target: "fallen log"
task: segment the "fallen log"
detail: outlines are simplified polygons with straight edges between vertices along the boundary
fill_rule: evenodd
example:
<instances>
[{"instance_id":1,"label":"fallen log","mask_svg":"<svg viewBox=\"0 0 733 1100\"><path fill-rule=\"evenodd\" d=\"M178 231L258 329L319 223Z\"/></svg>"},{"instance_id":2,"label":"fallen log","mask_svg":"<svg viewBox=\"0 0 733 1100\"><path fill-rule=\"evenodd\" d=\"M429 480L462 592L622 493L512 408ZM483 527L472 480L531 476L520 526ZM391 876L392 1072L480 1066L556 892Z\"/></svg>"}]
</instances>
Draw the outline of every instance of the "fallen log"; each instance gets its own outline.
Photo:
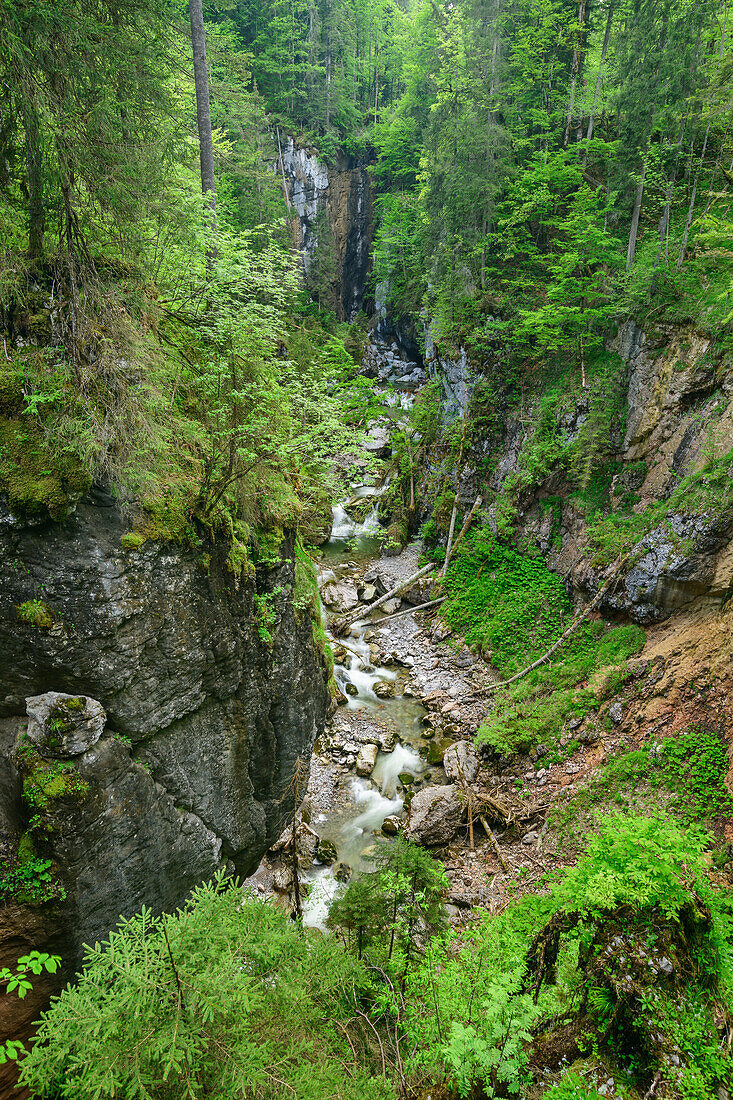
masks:
<instances>
[{"instance_id":1,"label":"fallen log","mask_svg":"<svg viewBox=\"0 0 733 1100\"><path fill-rule=\"evenodd\" d=\"M437 599L415 606L395 612L372 621L369 625L378 625L387 621L419 611L425 610L443 603L448 597L442 597Z\"/></svg>"},{"instance_id":2,"label":"fallen log","mask_svg":"<svg viewBox=\"0 0 733 1100\"><path fill-rule=\"evenodd\" d=\"M358 619L368 616L373 611L377 609L388 600L396 595L435 568L435 563L431 562L414 574L402 581L396 586L365 608L357 609L335 621L332 627L332 632L337 635L344 632L349 625Z\"/></svg>"}]
</instances>

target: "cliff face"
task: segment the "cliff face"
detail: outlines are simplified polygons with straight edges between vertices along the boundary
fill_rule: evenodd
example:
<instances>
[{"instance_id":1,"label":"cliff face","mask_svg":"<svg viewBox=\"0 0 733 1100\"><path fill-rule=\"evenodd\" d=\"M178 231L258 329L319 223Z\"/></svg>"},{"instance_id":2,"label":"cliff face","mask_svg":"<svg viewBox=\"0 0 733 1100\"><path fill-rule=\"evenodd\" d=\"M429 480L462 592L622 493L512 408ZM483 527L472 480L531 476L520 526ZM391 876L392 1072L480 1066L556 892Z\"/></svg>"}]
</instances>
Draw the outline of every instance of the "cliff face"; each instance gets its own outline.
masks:
<instances>
[{"instance_id":1,"label":"cliff face","mask_svg":"<svg viewBox=\"0 0 733 1100\"><path fill-rule=\"evenodd\" d=\"M0 599L0 706L5 720L0 723L0 785L5 795L5 830L19 817L16 766L29 786L48 791L48 760L64 760L79 782L76 788L57 790L40 813L44 825L33 833L38 852L55 860L68 897L58 908L76 958L81 944L105 936L120 914L130 914L145 904L159 910L177 906L192 886L226 864L242 875L250 873L279 833L294 801L293 781L300 759L307 764L313 742L323 725L328 700L323 659L314 645L310 619L297 617L293 604L294 568L291 545L283 544L280 565L238 584L226 565L224 551L214 547L205 561L192 549L150 541L135 551L123 549L121 539L129 528L118 509L86 499L64 523L24 524L5 511L0 526L0 555L5 581ZM35 751L22 751L27 708L32 735L39 703L25 699L51 692L101 704L96 737L63 745L41 738L41 781ZM46 623L20 622L19 607L39 599L47 615Z\"/></svg>"},{"instance_id":2,"label":"cliff face","mask_svg":"<svg viewBox=\"0 0 733 1100\"><path fill-rule=\"evenodd\" d=\"M629 520L656 506L658 518L640 534L627 563L604 596L599 610L611 619L636 621L645 627L648 641L641 657L654 669L643 691L625 706L624 730L665 733L697 721L712 722L726 730L733 712L733 679L729 661L733 627L733 513L730 483L709 506L690 505L678 489L684 478L701 470L710 454L725 455L733 449L733 362L717 353L710 339L693 330L658 325L644 329L630 321L621 327L609 349L625 363L624 395L628 413L611 427L615 471L610 486L610 505L617 510L624 495L634 494ZM579 608L594 596L614 569L609 556L599 565L588 551L591 519L569 484L566 472L559 467L518 495L514 527L518 544L539 549L552 569L564 576ZM541 393L524 399L519 410L497 409L499 426L491 438L478 438L458 489L464 506L470 506L479 492L490 501L522 464L522 449L533 436ZM428 369L440 380L448 416L466 411L480 375L463 356L447 360L428 342ZM588 400L581 396L573 408L565 406L559 427L564 440L573 440L589 417ZM494 507L488 510L490 523L497 519Z\"/></svg>"},{"instance_id":3,"label":"cliff face","mask_svg":"<svg viewBox=\"0 0 733 1100\"><path fill-rule=\"evenodd\" d=\"M302 253L306 277L320 295L327 293L339 318L352 321L363 305L367 278L370 267L370 249L373 236L373 194L366 161L339 151L334 162L326 164L317 153L301 146L291 136L282 140L278 168L285 180L293 217L292 221L295 243Z\"/></svg>"}]
</instances>

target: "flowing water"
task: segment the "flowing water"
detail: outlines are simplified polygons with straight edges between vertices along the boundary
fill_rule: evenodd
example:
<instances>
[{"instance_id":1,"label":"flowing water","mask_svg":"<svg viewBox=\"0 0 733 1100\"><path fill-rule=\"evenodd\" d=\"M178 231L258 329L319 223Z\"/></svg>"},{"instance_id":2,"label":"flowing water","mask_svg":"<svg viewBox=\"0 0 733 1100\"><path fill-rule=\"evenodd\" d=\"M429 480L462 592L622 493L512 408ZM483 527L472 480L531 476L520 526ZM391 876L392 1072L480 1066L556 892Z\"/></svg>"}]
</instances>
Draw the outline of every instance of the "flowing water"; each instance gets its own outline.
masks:
<instances>
[{"instance_id":1,"label":"flowing water","mask_svg":"<svg viewBox=\"0 0 733 1100\"><path fill-rule=\"evenodd\" d=\"M425 709L415 700L401 693L405 677L393 668L375 667L371 663L368 620L354 623L348 636L334 641L346 651L342 662L335 665L334 678L348 702L338 710L360 711L363 718L374 723L375 731L386 730L394 735L396 747L390 752L379 752L375 768L369 778L358 777L352 772L343 773L339 782L338 809L319 815L312 824L321 837L334 843L339 861L355 871L371 869L370 855L386 817L401 814L404 790L399 777L406 774L419 778L426 771L426 765L418 751ZM379 491L366 485L355 489L348 501L333 508L333 534L325 550L319 584L339 579L350 563L367 561L378 556L382 531L377 518ZM323 927L330 903L341 887L333 868L317 865L302 877L311 886L303 907L303 923L313 927ZM360 523L348 514L349 503L374 495L374 506ZM395 685L395 698L380 699L373 689L378 681L392 681ZM326 610L321 610L327 628Z\"/></svg>"}]
</instances>

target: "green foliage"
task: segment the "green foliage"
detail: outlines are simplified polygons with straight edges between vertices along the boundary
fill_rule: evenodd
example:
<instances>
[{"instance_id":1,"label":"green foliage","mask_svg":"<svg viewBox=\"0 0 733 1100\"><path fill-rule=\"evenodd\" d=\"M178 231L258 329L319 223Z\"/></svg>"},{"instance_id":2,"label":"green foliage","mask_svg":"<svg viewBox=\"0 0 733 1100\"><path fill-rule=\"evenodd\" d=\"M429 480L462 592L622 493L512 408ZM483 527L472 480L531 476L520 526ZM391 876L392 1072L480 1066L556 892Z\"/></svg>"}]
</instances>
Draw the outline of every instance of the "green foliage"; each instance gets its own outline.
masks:
<instances>
[{"instance_id":1,"label":"green foliage","mask_svg":"<svg viewBox=\"0 0 733 1100\"><path fill-rule=\"evenodd\" d=\"M422 940L446 931L447 922L443 901L448 884L444 871L428 852L400 836L394 841L378 842L372 861L376 864L376 871L362 874L351 882L343 895L335 900L329 911L328 926L341 931L350 947L356 947L359 957L368 949L388 970L403 978L413 964Z\"/></svg>"},{"instance_id":2,"label":"green foliage","mask_svg":"<svg viewBox=\"0 0 733 1100\"><path fill-rule=\"evenodd\" d=\"M287 590L282 586L276 586L271 592L254 595L255 622L258 635L268 649L272 650L274 643L274 636L272 632L278 621L278 613L274 603L275 599Z\"/></svg>"},{"instance_id":3,"label":"green foliage","mask_svg":"<svg viewBox=\"0 0 733 1100\"><path fill-rule=\"evenodd\" d=\"M549 571L541 559L529 558L500 543L482 528L467 537L449 568L445 586L449 598L442 613L446 621L480 651L507 678L548 650L571 620L571 608L561 578ZM638 626L610 627L602 622L586 622L566 641L551 664L544 664L514 684L495 693L495 706L477 737L501 752L556 742L567 718L583 718L597 708L600 699L618 689L624 674L624 661L644 648L645 634ZM601 691L587 683L592 677L604 684Z\"/></svg>"},{"instance_id":4,"label":"green foliage","mask_svg":"<svg viewBox=\"0 0 733 1100\"><path fill-rule=\"evenodd\" d=\"M30 811L35 815L43 815L53 810L54 802L68 797L77 798L82 797L88 789L87 784L78 773L72 761L53 761L43 758L31 744L21 747L20 754L24 776L23 781L23 798ZM57 733L63 733L66 727L62 715L57 721Z\"/></svg>"},{"instance_id":5,"label":"green foliage","mask_svg":"<svg viewBox=\"0 0 733 1100\"><path fill-rule=\"evenodd\" d=\"M678 792L677 809L688 820L692 821L727 813L733 809L733 802L725 784L729 763L725 738L719 730L701 725L696 725L672 736L661 739L655 747L655 754L649 753L653 765L658 753L658 765L662 778L667 785Z\"/></svg>"},{"instance_id":6,"label":"green foliage","mask_svg":"<svg viewBox=\"0 0 733 1100\"><path fill-rule=\"evenodd\" d=\"M561 369L546 380L532 414L514 468L504 479L495 504L497 528L502 537L511 537L513 524L523 495L538 488L549 476L560 477L568 484L570 498L584 509L589 518L608 510L610 482L619 465L613 457L626 416L625 366L620 359L597 348L588 359L585 386L581 388L577 373ZM555 532L559 527L561 513L555 521Z\"/></svg>"},{"instance_id":7,"label":"green foliage","mask_svg":"<svg viewBox=\"0 0 733 1100\"><path fill-rule=\"evenodd\" d=\"M543 1093L542 1100L602 1100L602 1094L593 1086L583 1079L578 1073L569 1070L564 1073L560 1082Z\"/></svg>"},{"instance_id":8,"label":"green foliage","mask_svg":"<svg viewBox=\"0 0 733 1100\"><path fill-rule=\"evenodd\" d=\"M641 512L612 513L595 521L589 529L591 562L595 565L604 565L631 549L651 532L657 529L674 543L679 540L668 524L670 518L677 515L704 515L712 518L725 516L733 503L733 449L721 456L714 454L705 461L701 468L685 477L669 496L662 500L652 502Z\"/></svg>"},{"instance_id":9,"label":"green foliage","mask_svg":"<svg viewBox=\"0 0 733 1100\"><path fill-rule=\"evenodd\" d=\"M132 531L127 533L121 537L120 542L122 546L125 550L134 551L139 550L146 540L144 535L139 532Z\"/></svg>"},{"instance_id":10,"label":"green foliage","mask_svg":"<svg viewBox=\"0 0 733 1100\"><path fill-rule=\"evenodd\" d=\"M20 863L18 867L6 869L0 879L0 897L6 902L13 900L20 903L40 905L53 900L64 900L67 891L55 880L51 870L52 865L51 861L33 856Z\"/></svg>"},{"instance_id":11,"label":"green foliage","mask_svg":"<svg viewBox=\"0 0 733 1100\"><path fill-rule=\"evenodd\" d=\"M599 699L615 690L623 673L619 667L625 659L638 653L645 644L645 633L639 626L610 627L602 622L584 623L560 650L551 664L541 666L513 685L496 693L494 710L478 732L478 739L491 745L500 751L513 751L519 748L527 749L540 742L553 744L567 719L585 717L597 708ZM601 678L604 690L600 692L584 685L591 676ZM614 671L609 681L607 674L609 669Z\"/></svg>"},{"instance_id":12,"label":"green foliage","mask_svg":"<svg viewBox=\"0 0 733 1100\"><path fill-rule=\"evenodd\" d=\"M606 820L600 833L590 839L585 856L576 867L568 870L562 882L552 889L555 908L582 914L602 913L626 904L633 910L658 909L668 918L673 918L689 900L691 893L700 890L703 881L702 856L708 841L706 834L693 826L684 830L678 823L654 818L628 817L619 815Z\"/></svg>"},{"instance_id":13,"label":"green foliage","mask_svg":"<svg viewBox=\"0 0 733 1100\"><path fill-rule=\"evenodd\" d=\"M42 629L50 629L53 625L54 621L53 614L48 606L41 599L34 599L25 601L18 606L17 611L18 619L22 622L30 624Z\"/></svg>"},{"instance_id":14,"label":"green foliage","mask_svg":"<svg viewBox=\"0 0 733 1100\"><path fill-rule=\"evenodd\" d=\"M441 613L448 625L464 634L468 643L480 647L502 674L509 675L547 649L560 635L571 608L560 577L550 572L542 560L528 558L498 542L486 529L479 529L469 535L459 549L448 570L445 585L448 600Z\"/></svg>"},{"instance_id":15,"label":"green foliage","mask_svg":"<svg viewBox=\"0 0 733 1100\"><path fill-rule=\"evenodd\" d=\"M89 488L90 476L73 454L56 452L40 430L37 417L25 410L17 372L9 370L7 363L0 370L0 489L7 495L9 507L23 513L38 515L47 512L55 519L61 519L66 515L71 504ZM42 372L46 369L42 352L37 352L35 360ZM27 357L28 371L32 361Z\"/></svg>"},{"instance_id":16,"label":"green foliage","mask_svg":"<svg viewBox=\"0 0 733 1100\"><path fill-rule=\"evenodd\" d=\"M719 1038L712 1006L700 990L693 989L683 996L669 995L662 991L650 991L644 999L643 1006L650 1028L656 1026L667 1039L677 1058L669 1060L668 1078L675 1095L684 1100L706 1100L718 1090L720 1082L729 1083L733 1076L729 1058L723 1050Z\"/></svg>"},{"instance_id":17,"label":"green foliage","mask_svg":"<svg viewBox=\"0 0 733 1100\"><path fill-rule=\"evenodd\" d=\"M143 1096L184 1100L206 1094L213 1097L249 1097L267 1100L288 1096L310 1100L387 1100L394 1095L388 1084L373 1072L363 1045L354 1061L344 1030L355 1014L354 1006L366 984L365 971L332 939L306 936L270 903L243 895L240 887L218 881L196 889L183 909L170 916L155 918L146 910L120 925L105 944L88 948L78 983L67 987L43 1018L32 1051L22 1064L21 1080L40 1099L44 1097Z\"/></svg>"},{"instance_id":18,"label":"green foliage","mask_svg":"<svg viewBox=\"0 0 733 1100\"><path fill-rule=\"evenodd\" d=\"M61 961L59 956L52 956L47 953L34 950L18 958L13 969L6 967L0 968L0 982L5 983L5 993L15 993L21 1000L34 988L28 974L38 976L44 972L55 974ZM22 1041L8 1039L0 1043L0 1066L10 1061L17 1061L28 1052Z\"/></svg>"}]
</instances>

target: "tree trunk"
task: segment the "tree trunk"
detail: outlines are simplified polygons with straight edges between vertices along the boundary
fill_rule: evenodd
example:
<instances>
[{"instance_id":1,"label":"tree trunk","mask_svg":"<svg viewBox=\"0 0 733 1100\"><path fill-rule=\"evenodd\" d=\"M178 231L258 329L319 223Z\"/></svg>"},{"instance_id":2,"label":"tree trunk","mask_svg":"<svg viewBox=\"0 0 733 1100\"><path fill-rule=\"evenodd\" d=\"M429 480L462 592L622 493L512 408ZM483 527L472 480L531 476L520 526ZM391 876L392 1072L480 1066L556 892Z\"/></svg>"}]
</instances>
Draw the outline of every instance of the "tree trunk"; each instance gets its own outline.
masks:
<instances>
[{"instance_id":1,"label":"tree trunk","mask_svg":"<svg viewBox=\"0 0 733 1100\"><path fill-rule=\"evenodd\" d=\"M670 215L677 169L677 162L676 160L668 179L665 198L665 205L659 225L659 245L654 265L655 270L661 259L661 255L669 236ZM687 119L686 114L681 122L675 146L680 146L683 140Z\"/></svg>"},{"instance_id":2,"label":"tree trunk","mask_svg":"<svg viewBox=\"0 0 733 1100\"><path fill-rule=\"evenodd\" d=\"M29 106L24 113L24 122L27 164L27 178L29 201L29 228L28 259L33 262L42 255L45 223L43 193L42 152L37 117L33 108Z\"/></svg>"},{"instance_id":3,"label":"tree trunk","mask_svg":"<svg viewBox=\"0 0 733 1100\"><path fill-rule=\"evenodd\" d=\"M614 9L614 0L611 0L608 12L601 56L595 87L594 94L586 136L586 142L592 138L595 120L595 114L597 106L610 39ZM584 164L587 163L587 149L584 156Z\"/></svg>"},{"instance_id":4,"label":"tree trunk","mask_svg":"<svg viewBox=\"0 0 733 1100\"><path fill-rule=\"evenodd\" d=\"M330 30L327 41L326 66L325 76L326 82L326 93L325 122L326 130L330 128L331 99L332 65L332 40Z\"/></svg>"},{"instance_id":5,"label":"tree trunk","mask_svg":"<svg viewBox=\"0 0 733 1100\"><path fill-rule=\"evenodd\" d=\"M645 178L647 167L647 149L645 146L641 175L636 191L627 254L627 270L630 270L633 264L638 236L638 229L643 198Z\"/></svg>"},{"instance_id":6,"label":"tree trunk","mask_svg":"<svg viewBox=\"0 0 733 1100\"><path fill-rule=\"evenodd\" d=\"M582 54L582 46L585 20L586 0L579 0L577 39L573 55L571 75L571 85L563 147L567 150L574 114L576 89Z\"/></svg>"},{"instance_id":7,"label":"tree trunk","mask_svg":"<svg viewBox=\"0 0 733 1100\"><path fill-rule=\"evenodd\" d=\"M675 269L680 270L684 261L688 240L689 232L694 213L694 208L698 184L703 167L711 125L710 120L707 126L698 170L696 174L691 194L686 220L680 252Z\"/></svg>"},{"instance_id":8,"label":"tree trunk","mask_svg":"<svg viewBox=\"0 0 733 1100\"><path fill-rule=\"evenodd\" d=\"M376 128L378 118L379 79L379 63L380 41L379 26L377 32L377 36L375 48L375 84L374 107L374 124Z\"/></svg>"},{"instance_id":9,"label":"tree trunk","mask_svg":"<svg viewBox=\"0 0 733 1100\"><path fill-rule=\"evenodd\" d=\"M197 122L199 138L202 192L207 202L210 214L210 227L215 233L216 225L216 194L211 121L202 0L189 0L189 5L197 111ZM207 263L210 267L217 255L214 242L207 249Z\"/></svg>"}]
</instances>

